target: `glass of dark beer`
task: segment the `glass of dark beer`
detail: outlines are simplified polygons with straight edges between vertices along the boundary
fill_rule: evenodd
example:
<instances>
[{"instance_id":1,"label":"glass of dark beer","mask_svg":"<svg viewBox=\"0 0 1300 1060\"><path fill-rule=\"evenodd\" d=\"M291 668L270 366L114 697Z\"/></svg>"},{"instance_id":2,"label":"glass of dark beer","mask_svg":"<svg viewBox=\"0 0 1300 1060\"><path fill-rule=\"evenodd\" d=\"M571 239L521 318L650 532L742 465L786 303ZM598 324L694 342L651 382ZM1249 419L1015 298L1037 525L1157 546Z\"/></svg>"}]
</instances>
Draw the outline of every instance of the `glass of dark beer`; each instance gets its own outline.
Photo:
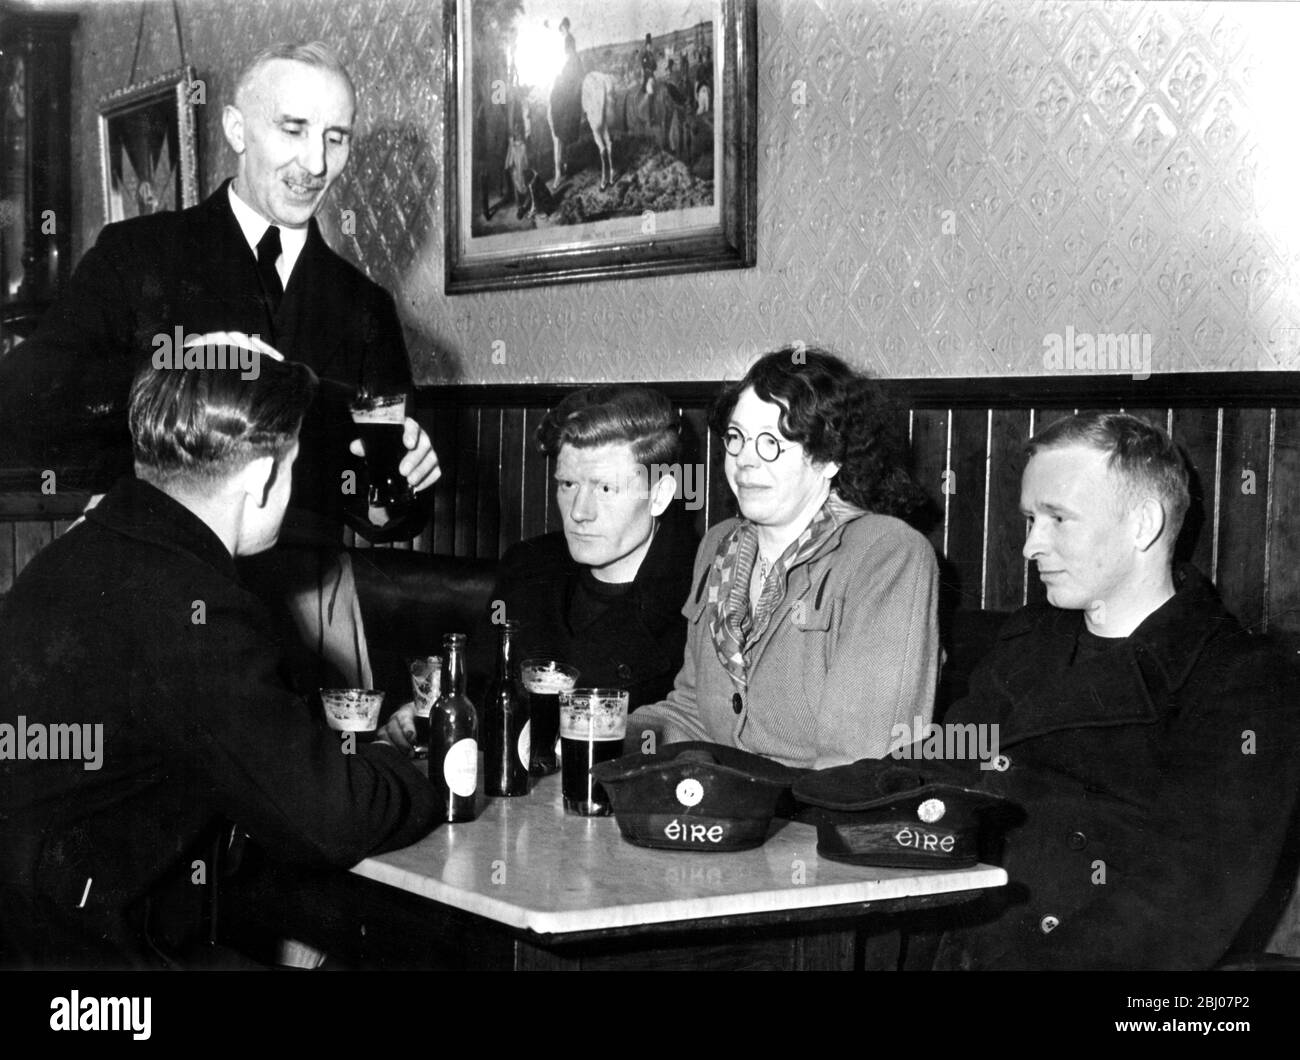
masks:
<instances>
[{"instance_id":1,"label":"glass of dark beer","mask_svg":"<svg viewBox=\"0 0 1300 1060\"><path fill-rule=\"evenodd\" d=\"M406 395L372 395L361 390L351 404L350 409L353 422L363 443L369 480L369 504L373 507L391 509L399 508L412 501L413 493L405 477L399 472L399 466L407 451L403 438Z\"/></svg>"},{"instance_id":2,"label":"glass of dark beer","mask_svg":"<svg viewBox=\"0 0 1300 1060\"><path fill-rule=\"evenodd\" d=\"M332 729L342 733L352 733L357 740L368 741L374 738L385 693L379 690L340 688L336 689L321 689L320 694L327 724Z\"/></svg>"},{"instance_id":3,"label":"glass of dark beer","mask_svg":"<svg viewBox=\"0 0 1300 1060\"><path fill-rule=\"evenodd\" d=\"M442 692L442 659L437 655L411 661L409 668L413 696L415 739L414 758L427 758L430 733L430 710Z\"/></svg>"},{"instance_id":4,"label":"glass of dark beer","mask_svg":"<svg viewBox=\"0 0 1300 1060\"><path fill-rule=\"evenodd\" d=\"M626 729L629 694L625 689L574 689L559 695L563 800L565 811L584 816L601 816L612 814L612 804L605 790L591 775L591 769L595 764L620 757Z\"/></svg>"},{"instance_id":5,"label":"glass of dark beer","mask_svg":"<svg viewBox=\"0 0 1300 1060\"><path fill-rule=\"evenodd\" d=\"M524 660L520 667L521 682L528 694L531 738L530 776L547 776L559 770L559 697L561 693L573 690L580 673L575 667L551 658L530 658Z\"/></svg>"}]
</instances>

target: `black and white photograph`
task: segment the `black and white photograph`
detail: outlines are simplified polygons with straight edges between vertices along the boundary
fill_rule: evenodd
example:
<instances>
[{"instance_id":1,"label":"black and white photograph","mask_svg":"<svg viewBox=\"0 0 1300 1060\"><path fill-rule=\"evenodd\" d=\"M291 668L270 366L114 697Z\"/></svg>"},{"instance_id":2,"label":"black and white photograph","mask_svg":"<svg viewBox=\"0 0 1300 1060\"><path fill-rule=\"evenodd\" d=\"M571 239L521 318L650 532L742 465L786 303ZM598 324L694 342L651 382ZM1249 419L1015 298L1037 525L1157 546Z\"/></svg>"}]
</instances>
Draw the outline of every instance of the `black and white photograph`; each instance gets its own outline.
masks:
<instances>
[{"instance_id":1,"label":"black and white photograph","mask_svg":"<svg viewBox=\"0 0 1300 1060\"><path fill-rule=\"evenodd\" d=\"M588 1008L679 1051L716 1026L733 1052L776 1021L773 1001L828 1020L842 995L815 977L682 981L693 972L859 972L877 1050L1038 1044L1058 1025L1084 1049L1159 1036L1281 1040L1294 1021L1283 974L1300 968L1300 143L1293 122L1300 4L1195 0L0 0L0 1023L12 1043L131 1041L249 1047L276 1026L286 1049L436 1047L444 1024L456 1049L539 1028L579 1041ZM505 993L467 972L642 972L670 978L590 1001L537 975Z\"/></svg>"}]
</instances>

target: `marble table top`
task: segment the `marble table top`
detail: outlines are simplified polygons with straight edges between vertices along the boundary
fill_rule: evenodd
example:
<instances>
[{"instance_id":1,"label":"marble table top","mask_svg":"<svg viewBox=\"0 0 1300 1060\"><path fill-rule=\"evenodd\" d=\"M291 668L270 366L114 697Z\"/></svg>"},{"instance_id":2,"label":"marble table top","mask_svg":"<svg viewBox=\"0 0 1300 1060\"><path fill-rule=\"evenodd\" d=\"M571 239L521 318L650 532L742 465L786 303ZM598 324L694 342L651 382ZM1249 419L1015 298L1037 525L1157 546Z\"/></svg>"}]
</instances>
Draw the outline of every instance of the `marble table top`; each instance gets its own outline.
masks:
<instances>
[{"instance_id":1,"label":"marble table top","mask_svg":"<svg viewBox=\"0 0 1300 1060\"><path fill-rule=\"evenodd\" d=\"M613 817L585 818L565 813L561 799L559 774L538 780L527 797L489 799L479 793L481 811L476 821L440 826L415 845L361 861L353 873L512 927L549 935L749 914L791 911L1003 886L1008 881L1003 869L986 865L948 870L917 870L856 866L818 858L814 826L777 819L763 847L736 853L650 850L625 842Z\"/></svg>"}]
</instances>

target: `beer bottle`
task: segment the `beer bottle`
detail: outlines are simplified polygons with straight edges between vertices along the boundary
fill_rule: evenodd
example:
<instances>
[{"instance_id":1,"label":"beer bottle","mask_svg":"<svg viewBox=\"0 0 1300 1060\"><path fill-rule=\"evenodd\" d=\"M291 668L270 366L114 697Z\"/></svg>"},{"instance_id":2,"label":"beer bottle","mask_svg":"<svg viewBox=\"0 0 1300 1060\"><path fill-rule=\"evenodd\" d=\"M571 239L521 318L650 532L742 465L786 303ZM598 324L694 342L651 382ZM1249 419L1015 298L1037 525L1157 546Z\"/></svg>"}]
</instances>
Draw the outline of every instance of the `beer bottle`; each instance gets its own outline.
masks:
<instances>
[{"instance_id":1,"label":"beer bottle","mask_svg":"<svg viewBox=\"0 0 1300 1060\"><path fill-rule=\"evenodd\" d=\"M522 694L519 682L518 663L512 658L512 637L518 634L520 622L506 619L499 627L499 642L496 675L490 687L484 708L483 723L483 738L485 761L484 789L489 796L517 796L527 794L530 757L530 724L528 699Z\"/></svg>"},{"instance_id":2,"label":"beer bottle","mask_svg":"<svg viewBox=\"0 0 1300 1060\"><path fill-rule=\"evenodd\" d=\"M444 796L444 821L453 822L473 821L476 810L475 803L478 759L476 710L465 694L465 634L455 633L444 636L443 645L446 668L440 696L430 711L430 744L428 760L429 777Z\"/></svg>"}]
</instances>

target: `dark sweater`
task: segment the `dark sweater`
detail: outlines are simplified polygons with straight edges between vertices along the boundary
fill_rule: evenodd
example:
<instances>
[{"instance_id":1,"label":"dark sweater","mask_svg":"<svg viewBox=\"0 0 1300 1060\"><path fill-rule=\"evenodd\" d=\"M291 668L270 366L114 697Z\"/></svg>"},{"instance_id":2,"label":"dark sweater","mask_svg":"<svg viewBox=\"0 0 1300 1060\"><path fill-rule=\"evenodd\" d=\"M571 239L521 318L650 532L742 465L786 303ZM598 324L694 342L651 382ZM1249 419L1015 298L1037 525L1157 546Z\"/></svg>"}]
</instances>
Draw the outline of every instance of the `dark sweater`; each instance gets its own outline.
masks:
<instances>
[{"instance_id":1,"label":"dark sweater","mask_svg":"<svg viewBox=\"0 0 1300 1060\"><path fill-rule=\"evenodd\" d=\"M665 696L681 664L687 625L680 611L688 593L697 538L682 514L672 509L663 519L633 582L622 592L603 586L570 557L562 531L515 544L504 556L492 600L505 601L507 617L523 621L518 657L551 654L579 668L581 686L614 686L628 688L630 710Z\"/></svg>"}]
</instances>

